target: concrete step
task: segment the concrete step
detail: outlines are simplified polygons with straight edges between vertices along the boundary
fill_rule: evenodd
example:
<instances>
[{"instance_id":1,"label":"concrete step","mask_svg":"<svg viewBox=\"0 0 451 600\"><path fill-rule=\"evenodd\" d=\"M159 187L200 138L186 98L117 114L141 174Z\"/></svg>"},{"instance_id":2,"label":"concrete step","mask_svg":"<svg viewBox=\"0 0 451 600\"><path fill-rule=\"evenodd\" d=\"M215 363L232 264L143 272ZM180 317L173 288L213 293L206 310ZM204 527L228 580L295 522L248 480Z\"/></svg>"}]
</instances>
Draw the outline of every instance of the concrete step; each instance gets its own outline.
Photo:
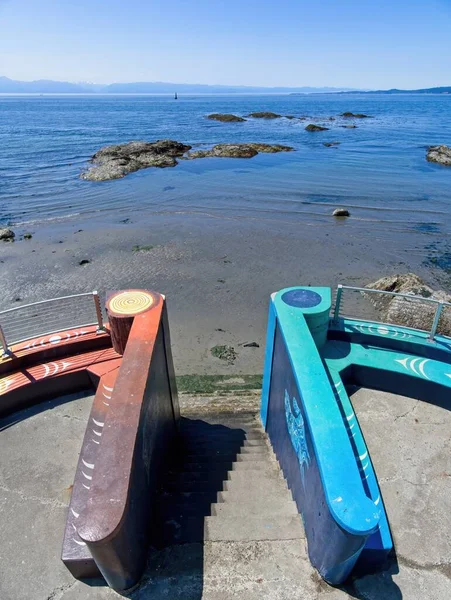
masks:
<instances>
[{"instance_id":1,"label":"concrete step","mask_svg":"<svg viewBox=\"0 0 451 600\"><path fill-rule=\"evenodd\" d=\"M288 487L282 473L277 467L277 463L273 460L268 464L272 465L275 463L276 468L271 470L264 474L259 471L251 472L253 471L243 471L240 466L238 470L229 471L226 479L224 482L224 490L231 489L235 486L238 486L244 484L249 487L253 487L260 486L264 480L265 485L282 485L284 490Z\"/></svg>"},{"instance_id":2,"label":"concrete step","mask_svg":"<svg viewBox=\"0 0 451 600\"><path fill-rule=\"evenodd\" d=\"M281 477L275 476L276 477L262 475L261 471L255 472L260 476L259 480L252 478L233 479L222 482L222 489L216 488L218 492L226 492L233 498L240 494L245 493L250 497L259 498L263 498L267 495L280 495L280 497L292 500L292 496L286 485L286 483ZM253 472L246 472L247 475Z\"/></svg>"},{"instance_id":3,"label":"concrete step","mask_svg":"<svg viewBox=\"0 0 451 600\"><path fill-rule=\"evenodd\" d=\"M256 439L230 440L209 438L206 440L197 441L190 438L186 439L182 447L186 452L190 449L200 449L207 447L216 447L220 449L227 448L262 447L260 446L268 447L267 443L264 437Z\"/></svg>"},{"instance_id":4,"label":"concrete step","mask_svg":"<svg viewBox=\"0 0 451 600\"><path fill-rule=\"evenodd\" d=\"M236 503L245 504L250 507L253 505L257 508L264 504L270 506L276 507L281 504L294 502L291 493L286 487L276 487L268 484L264 493L260 490L265 488L264 482L259 489L255 489L245 485L237 486L231 490L222 491L216 492L216 503Z\"/></svg>"},{"instance_id":5,"label":"concrete step","mask_svg":"<svg viewBox=\"0 0 451 600\"><path fill-rule=\"evenodd\" d=\"M243 541L276 540L304 539L305 535L299 515L287 516L278 516L263 518L256 516L248 516L242 517L233 515L217 517L213 516L202 517L198 516L182 516L166 520L162 524L159 540L161 545L182 544L209 541Z\"/></svg>"},{"instance_id":6,"label":"concrete step","mask_svg":"<svg viewBox=\"0 0 451 600\"><path fill-rule=\"evenodd\" d=\"M201 493L218 492L225 490L225 480L221 477L220 479L204 480L186 480L182 481L174 480L165 482L165 491L175 493L197 492Z\"/></svg>"},{"instance_id":7,"label":"concrete step","mask_svg":"<svg viewBox=\"0 0 451 600\"><path fill-rule=\"evenodd\" d=\"M269 473L274 471L279 472L277 460L267 459L269 460L261 460L239 461L234 462L231 467L230 471L264 471Z\"/></svg>"},{"instance_id":8,"label":"concrete step","mask_svg":"<svg viewBox=\"0 0 451 600\"><path fill-rule=\"evenodd\" d=\"M234 516L211 516L205 518L204 539L208 541L234 541L300 539L304 539L304 531L302 525L300 516L279 516L263 518L256 516L244 515L246 516Z\"/></svg>"},{"instance_id":9,"label":"concrete step","mask_svg":"<svg viewBox=\"0 0 451 600\"><path fill-rule=\"evenodd\" d=\"M202 463L207 462L209 463L214 462L220 463L225 462L232 462L236 460L239 455L239 452L224 454L226 453L221 453L209 452L207 451L203 453L191 453L184 456L181 462L182 466L185 463L198 462Z\"/></svg>"},{"instance_id":10,"label":"concrete step","mask_svg":"<svg viewBox=\"0 0 451 600\"><path fill-rule=\"evenodd\" d=\"M255 439L266 440L266 434L260 428L251 428L250 430L246 431L238 429L231 429L220 431L194 431L187 434L182 432L181 437L181 441L182 445L187 439L191 442L210 442L211 439L224 441L225 439L234 440L239 439L244 441L245 440Z\"/></svg>"},{"instance_id":11,"label":"concrete step","mask_svg":"<svg viewBox=\"0 0 451 600\"><path fill-rule=\"evenodd\" d=\"M266 444L262 444L254 446L234 445L233 444L220 446L212 444L203 444L205 445L186 448L183 454L184 458L193 456L197 457L210 456L216 457L229 456L236 456L240 454L268 454L270 451Z\"/></svg>"},{"instance_id":12,"label":"concrete step","mask_svg":"<svg viewBox=\"0 0 451 600\"><path fill-rule=\"evenodd\" d=\"M174 471L167 474L166 484L170 484L172 486L179 483L182 487L185 483L190 483L201 482L214 484L215 483L221 483L227 479L228 471L218 470L210 469L212 470L190 471Z\"/></svg>"},{"instance_id":13,"label":"concrete step","mask_svg":"<svg viewBox=\"0 0 451 600\"><path fill-rule=\"evenodd\" d=\"M256 453L245 453L241 454L241 453L236 456L236 462L260 461L276 462L274 456L268 449L266 452Z\"/></svg>"},{"instance_id":14,"label":"concrete step","mask_svg":"<svg viewBox=\"0 0 451 600\"><path fill-rule=\"evenodd\" d=\"M249 500L245 502L237 501L212 504L210 508L210 514L219 518L230 518L234 517L245 518L247 516L263 518L269 518L283 516L299 516L296 505L293 501L268 502L264 499L258 502Z\"/></svg>"},{"instance_id":15,"label":"concrete step","mask_svg":"<svg viewBox=\"0 0 451 600\"><path fill-rule=\"evenodd\" d=\"M223 474L225 479L227 478L227 472L232 469L235 462L233 459L229 461L203 461L183 462L180 466L180 470L186 472L191 471L196 472L196 471L209 473L217 472ZM172 472L176 473L177 471Z\"/></svg>"}]
</instances>

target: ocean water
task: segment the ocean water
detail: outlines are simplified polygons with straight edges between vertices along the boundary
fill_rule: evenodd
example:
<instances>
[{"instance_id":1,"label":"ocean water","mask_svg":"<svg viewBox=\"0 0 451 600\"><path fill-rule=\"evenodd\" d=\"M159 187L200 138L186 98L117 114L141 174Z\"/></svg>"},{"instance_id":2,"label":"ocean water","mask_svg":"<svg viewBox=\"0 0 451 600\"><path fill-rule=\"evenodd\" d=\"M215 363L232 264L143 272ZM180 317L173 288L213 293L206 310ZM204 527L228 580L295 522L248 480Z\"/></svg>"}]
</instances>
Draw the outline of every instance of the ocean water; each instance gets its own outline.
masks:
<instances>
[{"instance_id":1,"label":"ocean water","mask_svg":"<svg viewBox=\"0 0 451 600\"><path fill-rule=\"evenodd\" d=\"M0 223L28 227L55 220L111 217L137 210L149 213L201 213L226 217L280 220L315 225L330 222L331 211L338 206L347 206L352 213L353 227L365 232L383 233L387 239L399 232L417 232L443 239L449 236L451 228L451 168L428 163L425 158L427 145L451 144L451 95L380 95L259 96L179 96L179 100L156 96L0 96ZM199 148L222 142L265 142L292 145L296 152L273 155L260 155L252 159L205 159L182 161L175 168L143 170L111 182L87 182L78 178L93 153L104 145L132 140L152 140L171 137ZM204 115L214 112L230 112L240 115L263 110L312 118L307 121L251 119L244 123L225 124L207 120ZM356 120L357 129L344 129L339 114L345 111L361 112L371 115L372 119ZM318 133L305 132L305 126L309 121L326 125L331 130ZM327 148L322 143L339 140L339 147Z\"/></svg>"}]
</instances>

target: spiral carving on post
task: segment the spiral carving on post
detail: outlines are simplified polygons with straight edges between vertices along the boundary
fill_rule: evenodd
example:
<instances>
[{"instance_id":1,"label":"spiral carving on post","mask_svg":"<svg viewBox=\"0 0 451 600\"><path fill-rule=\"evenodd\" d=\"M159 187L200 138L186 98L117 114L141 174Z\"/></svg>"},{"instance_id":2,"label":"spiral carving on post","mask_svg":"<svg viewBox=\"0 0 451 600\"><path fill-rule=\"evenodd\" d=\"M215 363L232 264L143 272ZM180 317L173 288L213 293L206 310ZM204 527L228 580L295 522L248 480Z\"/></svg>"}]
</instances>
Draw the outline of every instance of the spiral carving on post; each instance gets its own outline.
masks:
<instances>
[{"instance_id":1,"label":"spiral carving on post","mask_svg":"<svg viewBox=\"0 0 451 600\"><path fill-rule=\"evenodd\" d=\"M109 299L108 306L108 311L120 315L129 316L138 314L147 310L152 307L155 301L151 294L143 290L129 290L120 293Z\"/></svg>"}]
</instances>

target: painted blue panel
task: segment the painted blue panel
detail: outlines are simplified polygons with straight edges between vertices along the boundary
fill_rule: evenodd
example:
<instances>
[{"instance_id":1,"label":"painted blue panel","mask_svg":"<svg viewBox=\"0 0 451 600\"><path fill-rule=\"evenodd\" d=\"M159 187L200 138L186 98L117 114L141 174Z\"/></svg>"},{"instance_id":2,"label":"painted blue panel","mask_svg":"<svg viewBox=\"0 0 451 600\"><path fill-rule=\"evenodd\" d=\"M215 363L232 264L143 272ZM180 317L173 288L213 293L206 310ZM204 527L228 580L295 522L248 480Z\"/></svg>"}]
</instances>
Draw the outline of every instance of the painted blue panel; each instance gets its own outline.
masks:
<instances>
[{"instance_id":1,"label":"painted blue panel","mask_svg":"<svg viewBox=\"0 0 451 600\"><path fill-rule=\"evenodd\" d=\"M267 430L276 454L303 520L307 539L310 560L324 579L333 584L341 583L351 571L365 542L366 536L356 535L344 530L331 515L325 496L303 401L297 386L284 340L279 328L276 326L268 409Z\"/></svg>"}]
</instances>

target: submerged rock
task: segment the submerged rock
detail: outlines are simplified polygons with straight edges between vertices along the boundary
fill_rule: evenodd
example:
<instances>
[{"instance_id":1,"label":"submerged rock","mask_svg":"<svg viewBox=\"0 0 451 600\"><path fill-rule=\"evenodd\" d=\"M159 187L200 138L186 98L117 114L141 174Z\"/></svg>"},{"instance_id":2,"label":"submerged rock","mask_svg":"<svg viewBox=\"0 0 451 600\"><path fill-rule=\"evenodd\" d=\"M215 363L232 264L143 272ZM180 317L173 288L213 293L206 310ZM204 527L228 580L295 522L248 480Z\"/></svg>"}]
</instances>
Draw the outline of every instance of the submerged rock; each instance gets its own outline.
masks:
<instances>
[{"instance_id":1,"label":"submerged rock","mask_svg":"<svg viewBox=\"0 0 451 600\"><path fill-rule=\"evenodd\" d=\"M0 228L0 240L2 241L9 242L14 241L15 235L15 233L9 228Z\"/></svg>"},{"instance_id":2,"label":"submerged rock","mask_svg":"<svg viewBox=\"0 0 451 600\"><path fill-rule=\"evenodd\" d=\"M427 154L427 160L430 162L434 162L442 165L451 166L451 147L444 145L434 146L429 148Z\"/></svg>"},{"instance_id":3,"label":"submerged rock","mask_svg":"<svg viewBox=\"0 0 451 600\"><path fill-rule=\"evenodd\" d=\"M341 114L342 117L347 118L359 118L357 119L371 118L370 116L365 114L359 113L355 114L351 112L345 112Z\"/></svg>"},{"instance_id":4,"label":"submerged rock","mask_svg":"<svg viewBox=\"0 0 451 600\"><path fill-rule=\"evenodd\" d=\"M357 126L355 125L344 125L340 127L345 128L352 129L357 128Z\"/></svg>"},{"instance_id":5,"label":"submerged rock","mask_svg":"<svg viewBox=\"0 0 451 600\"><path fill-rule=\"evenodd\" d=\"M305 127L305 129L306 131L313 132L325 131L329 129L328 128L313 124L310 124Z\"/></svg>"},{"instance_id":6,"label":"submerged rock","mask_svg":"<svg viewBox=\"0 0 451 600\"><path fill-rule=\"evenodd\" d=\"M436 303L424 302L420 300L379 294L363 294L369 299L379 312L381 316L381 320L385 322L427 331L431 329L437 307ZM384 277L366 286L368 288L387 291L436 300L443 302L451 302L451 296L442 290L434 290L430 287L419 277L413 273L407 273ZM444 310L439 321L438 333L449 336L451 335L451 311Z\"/></svg>"},{"instance_id":7,"label":"submerged rock","mask_svg":"<svg viewBox=\"0 0 451 600\"><path fill-rule=\"evenodd\" d=\"M344 208L338 208L333 211L333 216L338 217L349 217L350 215L350 211Z\"/></svg>"},{"instance_id":8,"label":"submerged rock","mask_svg":"<svg viewBox=\"0 0 451 600\"><path fill-rule=\"evenodd\" d=\"M340 145L341 142L337 141L333 141L335 142L324 142L323 145L327 147L332 147Z\"/></svg>"},{"instance_id":9,"label":"submerged rock","mask_svg":"<svg viewBox=\"0 0 451 600\"><path fill-rule=\"evenodd\" d=\"M246 120L245 118L231 114L214 113L207 116L207 119L214 120L222 122L245 122Z\"/></svg>"},{"instance_id":10,"label":"submerged rock","mask_svg":"<svg viewBox=\"0 0 451 600\"><path fill-rule=\"evenodd\" d=\"M282 115L268 111L265 111L261 112L257 112L251 113L247 116L254 118L271 119L281 118L283 116Z\"/></svg>"},{"instance_id":11,"label":"submerged rock","mask_svg":"<svg viewBox=\"0 0 451 600\"><path fill-rule=\"evenodd\" d=\"M275 153L293 151L292 147L275 144L275 145L260 143L240 143L238 144L219 144L214 146L208 150L201 150L190 152L187 156L188 159L192 159L210 157L250 158L254 157L259 153Z\"/></svg>"},{"instance_id":12,"label":"submerged rock","mask_svg":"<svg viewBox=\"0 0 451 600\"><path fill-rule=\"evenodd\" d=\"M118 145L106 146L94 154L91 160L94 165L79 175L82 179L94 181L103 181L121 178L130 173L147 167L174 167L177 163L176 157L180 157L192 147L173 140L159 140L155 142L135 141Z\"/></svg>"}]
</instances>

